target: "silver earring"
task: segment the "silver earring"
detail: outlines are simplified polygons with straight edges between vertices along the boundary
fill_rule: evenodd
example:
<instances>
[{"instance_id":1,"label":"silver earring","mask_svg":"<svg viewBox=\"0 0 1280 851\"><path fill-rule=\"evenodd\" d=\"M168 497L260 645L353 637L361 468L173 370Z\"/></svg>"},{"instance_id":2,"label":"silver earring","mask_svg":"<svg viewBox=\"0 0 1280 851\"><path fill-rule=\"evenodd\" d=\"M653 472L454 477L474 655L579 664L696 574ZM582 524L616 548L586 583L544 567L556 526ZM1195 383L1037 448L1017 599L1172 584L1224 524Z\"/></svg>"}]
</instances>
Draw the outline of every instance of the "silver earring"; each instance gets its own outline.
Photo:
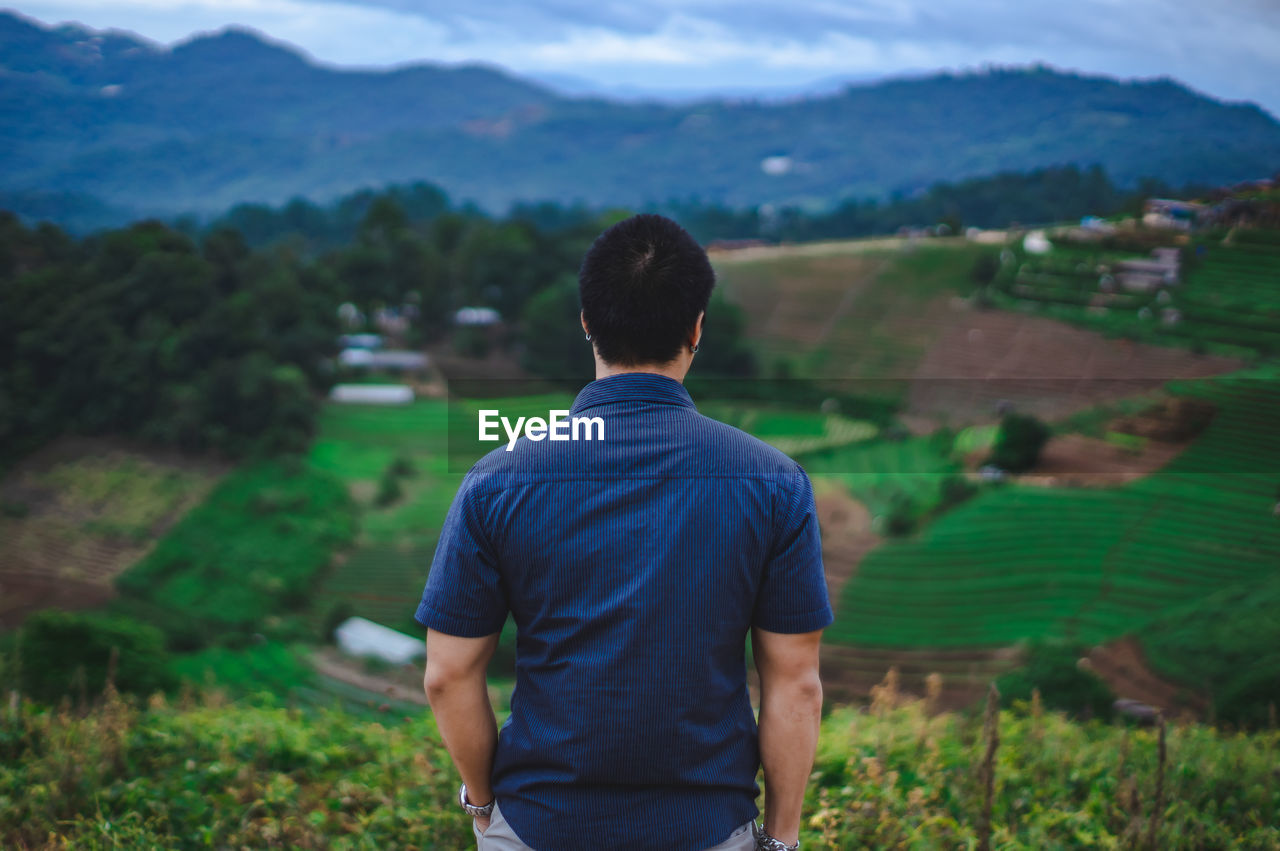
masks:
<instances>
[{"instance_id":1,"label":"silver earring","mask_svg":"<svg viewBox=\"0 0 1280 851\"><path fill-rule=\"evenodd\" d=\"M696 354L699 350L699 344L695 344L690 347L691 354L692 353Z\"/></svg>"},{"instance_id":2,"label":"silver earring","mask_svg":"<svg viewBox=\"0 0 1280 851\"><path fill-rule=\"evenodd\" d=\"M586 341L590 341L592 340L592 336L590 333L586 333L588 334L585 334L585 339Z\"/></svg>"}]
</instances>

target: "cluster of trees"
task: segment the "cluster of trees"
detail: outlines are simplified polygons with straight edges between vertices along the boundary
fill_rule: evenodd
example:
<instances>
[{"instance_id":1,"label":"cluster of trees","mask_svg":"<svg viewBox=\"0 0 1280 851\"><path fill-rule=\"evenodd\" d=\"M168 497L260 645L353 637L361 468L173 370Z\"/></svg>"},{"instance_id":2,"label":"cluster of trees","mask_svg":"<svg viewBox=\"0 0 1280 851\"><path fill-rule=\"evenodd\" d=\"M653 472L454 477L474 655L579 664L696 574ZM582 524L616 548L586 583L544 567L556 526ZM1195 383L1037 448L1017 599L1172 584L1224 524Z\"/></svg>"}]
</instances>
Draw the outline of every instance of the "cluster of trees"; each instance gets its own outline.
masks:
<instances>
[{"instance_id":1,"label":"cluster of trees","mask_svg":"<svg viewBox=\"0 0 1280 851\"><path fill-rule=\"evenodd\" d=\"M258 448L270 452L301 450L309 440L317 407L316 392L327 381L321 356L333 352L337 332L335 280L320 266L299 263L286 252L250 252L235 231L217 230L198 242L154 221L76 241L49 224L28 230L11 214L0 214L0 451L6 460L63 432L121 434L157 444L240 455Z\"/></svg>"},{"instance_id":2,"label":"cluster of trees","mask_svg":"<svg viewBox=\"0 0 1280 851\"><path fill-rule=\"evenodd\" d=\"M416 183L379 192L361 190L324 207L300 198L279 207L242 203L205 227L190 217L175 221L174 226L194 239L211 232L230 229L241 235L246 245L258 250L287 250L292 255L324 269L333 276L339 295L369 315L378 308L411 305L418 320L410 331L411 342L431 341L449 331L449 317L461 306L493 307L510 324L518 324L530 299L544 290L576 284L576 271L583 255L599 231L630 213L618 210L597 211L554 204L517 205L503 218L493 218L472 205L454 206L442 190L430 184Z\"/></svg>"},{"instance_id":3,"label":"cluster of trees","mask_svg":"<svg viewBox=\"0 0 1280 851\"><path fill-rule=\"evenodd\" d=\"M505 219L493 219L472 208L454 209L440 190L421 184L380 194L360 193L323 209L299 200L278 209L242 205L208 227L148 221L76 240L49 223L27 228L14 214L0 214L0 458L1 464L63 432L112 433L196 451L215 450L234 455L299 451L309 443L320 397L333 379L329 358L336 354L339 304L353 303L366 318L387 307L412 317L407 343L417 346L452 334L452 313L462 306L492 306L506 321L507 334L497 342L519 348L530 371L552 378L590 379L590 360L576 333L576 268L595 235L627 213L543 205L516 208ZM741 339L743 321L735 307L717 300L706 329L718 341L699 362L704 373L752 374L755 362Z\"/></svg>"},{"instance_id":4,"label":"cluster of trees","mask_svg":"<svg viewBox=\"0 0 1280 851\"><path fill-rule=\"evenodd\" d=\"M504 219L492 219L474 206L453 207L441 189L422 182L377 193L363 190L324 208L299 198L279 208L254 204L238 205L209 228L234 228L249 245L265 248L285 246L331 270L344 297L368 314L382 306L412 304L418 319L411 332L411 342L433 341L450 332L448 318L463 305L493 307L508 323L506 342L518 350L524 367L541 377L578 383L592 378L592 362L575 329L578 310L576 271L584 253L602 230L631 213L619 209L600 210L549 203L514 205ZM705 332L714 344L700 354L697 364L700 376L755 376L759 365L743 338L745 321L740 309L716 295L708 311ZM451 332L457 349L466 354L485 354L490 338L459 329ZM176 225L197 236L202 230L191 220L181 220ZM661 210L681 218L680 209Z\"/></svg>"}]
</instances>

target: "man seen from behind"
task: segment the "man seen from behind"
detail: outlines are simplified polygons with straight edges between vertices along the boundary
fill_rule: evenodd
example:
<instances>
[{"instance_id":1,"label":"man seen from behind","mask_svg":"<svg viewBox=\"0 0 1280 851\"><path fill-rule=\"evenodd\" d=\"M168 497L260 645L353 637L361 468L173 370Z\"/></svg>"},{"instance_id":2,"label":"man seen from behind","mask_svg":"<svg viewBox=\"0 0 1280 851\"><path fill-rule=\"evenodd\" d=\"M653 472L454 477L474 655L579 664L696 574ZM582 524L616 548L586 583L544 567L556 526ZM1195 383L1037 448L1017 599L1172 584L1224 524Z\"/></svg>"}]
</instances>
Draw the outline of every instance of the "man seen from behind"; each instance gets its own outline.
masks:
<instances>
[{"instance_id":1,"label":"man seen from behind","mask_svg":"<svg viewBox=\"0 0 1280 851\"><path fill-rule=\"evenodd\" d=\"M597 851L615 849L691 851L796 848L803 795L814 758L822 701L817 659L821 630L831 622L812 487L800 465L760 440L700 414L682 383L701 344L703 320L715 279L705 251L678 224L659 215L636 215L598 236L578 274L582 329L595 354L596 378L577 394L570 416L601 418L604 439L559 441L520 439L485 456L466 474L446 518L416 618L427 630L426 691L445 744L463 780L460 802L472 816L480 850ZM486 689L486 669L508 613L516 624L516 680L509 717L499 733ZM761 688L758 723L748 692L745 646L749 634ZM758 825L756 771L763 765L766 812Z\"/></svg>"}]
</instances>

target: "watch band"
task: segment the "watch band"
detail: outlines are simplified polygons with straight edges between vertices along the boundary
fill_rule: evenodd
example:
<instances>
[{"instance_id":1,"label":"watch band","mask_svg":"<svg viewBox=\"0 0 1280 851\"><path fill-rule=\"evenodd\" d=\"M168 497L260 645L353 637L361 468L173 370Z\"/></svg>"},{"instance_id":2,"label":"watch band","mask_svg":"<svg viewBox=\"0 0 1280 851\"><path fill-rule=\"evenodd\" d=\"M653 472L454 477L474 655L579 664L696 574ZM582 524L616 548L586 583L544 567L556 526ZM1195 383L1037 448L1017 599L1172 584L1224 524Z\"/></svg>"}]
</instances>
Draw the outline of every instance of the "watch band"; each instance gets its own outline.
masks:
<instances>
[{"instance_id":1,"label":"watch band","mask_svg":"<svg viewBox=\"0 0 1280 851\"><path fill-rule=\"evenodd\" d=\"M763 825L752 820L752 830L755 841L755 851L797 851L800 847L799 841L792 845L788 845L772 836L764 829Z\"/></svg>"},{"instance_id":2,"label":"watch band","mask_svg":"<svg viewBox=\"0 0 1280 851\"><path fill-rule=\"evenodd\" d=\"M465 783L460 786L459 801L464 811L473 817L484 818L490 818L496 802L496 798L483 806L478 806L469 802L467 798L467 791Z\"/></svg>"}]
</instances>

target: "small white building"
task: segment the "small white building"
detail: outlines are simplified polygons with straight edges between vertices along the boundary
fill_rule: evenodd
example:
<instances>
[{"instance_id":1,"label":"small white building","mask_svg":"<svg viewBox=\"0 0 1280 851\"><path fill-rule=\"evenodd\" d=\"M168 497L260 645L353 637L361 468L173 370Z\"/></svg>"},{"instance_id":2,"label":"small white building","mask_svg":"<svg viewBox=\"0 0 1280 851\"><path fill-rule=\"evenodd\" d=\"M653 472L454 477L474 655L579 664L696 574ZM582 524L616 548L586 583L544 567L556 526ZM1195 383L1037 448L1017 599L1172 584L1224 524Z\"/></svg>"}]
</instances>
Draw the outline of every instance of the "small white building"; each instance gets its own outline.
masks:
<instances>
[{"instance_id":1,"label":"small white building","mask_svg":"<svg viewBox=\"0 0 1280 851\"><path fill-rule=\"evenodd\" d=\"M404 405L411 404L415 398L413 389L407 385L337 384L330 390L330 400L338 403L384 405Z\"/></svg>"},{"instance_id":2,"label":"small white building","mask_svg":"<svg viewBox=\"0 0 1280 851\"><path fill-rule=\"evenodd\" d=\"M501 319L500 315L495 309L487 307L463 307L456 311L454 318L454 325L471 326L489 326L498 323Z\"/></svg>"},{"instance_id":3,"label":"small white building","mask_svg":"<svg viewBox=\"0 0 1280 851\"><path fill-rule=\"evenodd\" d=\"M356 348L373 350L383 347L383 339L381 335L370 333L357 333L355 334L346 334L339 337L339 344L345 348Z\"/></svg>"},{"instance_id":4,"label":"small white building","mask_svg":"<svg viewBox=\"0 0 1280 851\"><path fill-rule=\"evenodd\" d=\"M354 656L373 657L394 665L410 663L426 655L424 641L360 617L351 617L336 628L334 635L338 645L346 653Z\"/></svg>"},{"instance_id":5,"label":"small white building","mask_svg":"<svg viewBox=\"0 0 1280 851\"><path fill-rule=\"evenodd\" d=\"M401 350L372 350L352 347L342 350L339 355L339 363L346 367L357 368L408 371L420 371L426 369L429 361L427 356L420 352Z\"/></svg>"},{"instance_id":6,"label":"small white building","mask_svg":"<svg viewBox=\"0 0 1280 851\"><path fill-rule=\"evenodd\" d=\"M1024 250L1029 254L1040 255L1046 254L1053 248L1044 230L1036 230L1028 233L1024 238L1023 245Z\"/></svg>"}]
</instances>

